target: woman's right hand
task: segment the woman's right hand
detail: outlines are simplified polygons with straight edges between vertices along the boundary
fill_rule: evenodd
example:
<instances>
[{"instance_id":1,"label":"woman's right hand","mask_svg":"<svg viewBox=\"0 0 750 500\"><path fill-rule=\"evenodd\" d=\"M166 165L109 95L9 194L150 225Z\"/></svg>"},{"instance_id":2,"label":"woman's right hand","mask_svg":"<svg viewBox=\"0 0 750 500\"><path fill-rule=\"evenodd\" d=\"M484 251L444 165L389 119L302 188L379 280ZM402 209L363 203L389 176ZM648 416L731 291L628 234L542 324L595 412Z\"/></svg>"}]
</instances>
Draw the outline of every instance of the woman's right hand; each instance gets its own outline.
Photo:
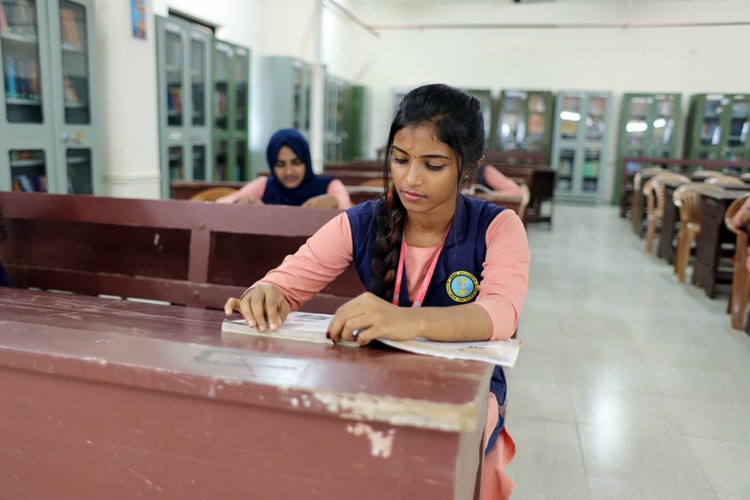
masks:
<instances>
[{"instance_id":1,"label":"woman's right hand","mask_svg":"<svg viewBox=\"0 0 750 500\"><path fill-rule=\"evenodd\" d=\"M226 316L231 316L235 310L240 312L250 327L256 327L261 333L268 329L273 331L279 328L290 312L291 306L278 287L271 284L260 284L247 291L240 299L234 298L229 298L224 307Z\"/></svg>"}]
</instances>

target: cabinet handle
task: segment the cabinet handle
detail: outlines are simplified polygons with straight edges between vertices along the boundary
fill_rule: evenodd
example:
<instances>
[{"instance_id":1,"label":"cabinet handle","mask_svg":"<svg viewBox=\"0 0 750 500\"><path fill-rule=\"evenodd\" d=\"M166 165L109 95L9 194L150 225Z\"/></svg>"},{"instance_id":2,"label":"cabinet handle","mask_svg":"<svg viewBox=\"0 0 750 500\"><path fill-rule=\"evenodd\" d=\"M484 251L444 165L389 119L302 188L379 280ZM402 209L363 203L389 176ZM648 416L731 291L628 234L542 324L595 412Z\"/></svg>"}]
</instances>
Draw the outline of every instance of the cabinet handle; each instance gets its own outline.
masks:
<instances>
[{"instance_id":1,"label":"cabinet handle","mask_svg":"<svg viewBox=\"0 0 750 500\"><path fill-rule=\"evenodd\" d=\"M82 145L81 136L80 131L75 134L63 133L61 139L62 137L63 142L68 143L66 144Z\"/></svg>"}]
</instances>

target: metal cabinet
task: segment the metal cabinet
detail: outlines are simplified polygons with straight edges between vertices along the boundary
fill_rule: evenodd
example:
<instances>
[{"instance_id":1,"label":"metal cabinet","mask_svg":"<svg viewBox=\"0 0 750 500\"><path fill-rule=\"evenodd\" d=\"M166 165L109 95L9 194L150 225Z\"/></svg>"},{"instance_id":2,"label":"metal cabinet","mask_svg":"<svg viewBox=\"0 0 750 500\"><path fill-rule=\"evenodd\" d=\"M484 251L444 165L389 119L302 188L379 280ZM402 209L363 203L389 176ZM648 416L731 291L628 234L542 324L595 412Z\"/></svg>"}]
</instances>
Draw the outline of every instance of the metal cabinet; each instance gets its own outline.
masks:
<instances>
[{"instance_id":1,"label":"metal cabinet","mask_svg":"<svg viewBox=\"0 0 750 500\"><path fill-rule=\"evenodd\" d=\"M556 199L583 202L599 202L602 193L601 179L603 158L607 149L607 135L610 122L611 93L606 92L563 91L557 94L552 159L552 167L557 170L557 183L555 193Z\"/></svg>"},{"instance_id":2,"label":"metal cabinet","mask_svg":"<svg viewBox=\"0 0 750 500\"><path fill-rule=\"evenodd\" d=\"M161 173L162 197L169 197L171 180L210 180L208 168L212 153L211 140L211 105L210 96L212 53L212 34L209 29L179 19L156 16L158 104L159 108L160 169Z\"/></svg>"},{"instance_id":3,"label":"metal cabinet","mask_svg":"<svg viewBox=\"0 0 750 500\"><path fill-rule=\"evenodd\" d=\"M552 136L554 99L552 92L546 91L503 89L498 101L491 148L498 151L518 151L541 152L549 159Z\"/></svg>"},{"instance_id":4,"label":"metal cabinet","mask_svg":"<svg viewBox=\"0 0 750 500\"><path fill-rule=\"evenodd\" d=\"M219 40L214 40L214 109L213 142L214 149L212 179L231 181L247 181L251 179L249 161L249 105L250 51L245 47Z\"/></svg>"},{"instance_id":5,"label":"metal cabinet","mask_svg":"<svg viewBox=\"0 0 750 500\"><path fill-rule=\"evenodd\" d=\"M684 157L691 159L729 160L734 161L750 160L750 142L748 142L748 132L750 128L750 94L698 94L691 96L686 129L686 135Z\"/></svg>"},{"instance_id":6,"label":"metal cabinet","mask_svg":"<svg viewBox=\"0 0 750 500\"><path fill-rule=\"evenodd\" d=\"M253 124L251 138L252 168L255 173L268 170L265 152L269 140L275 131L282 128L293 128L298 130L309 139L311 118L312 66L294 57L280 56L264 56L257 59L253 75L252 110Z\"/></svg>"},{"instance_id":7,"label":"metal cabinet","mask_svg":"<svg viewBox=\"0 0 750 500\"><path fill-rule=\"evenodd\" d=\"M0 0L0 74L4 83L4 98L0 102L0 190L87 194L100 194L103 190L100 143L99 92L93 75L97 75L96 34L93 0Z\"/></svg>"},{"instance_id":8,"label":"metal cabinet","mask_svg":"<svg viewBox=\"0 0 750 500\"><path fill-rule=\"evenodd\" d=\"M351 103L347 100L351 98L350 86L345 80L326 74L325 79L324 110L324 161L329 162L340 162L345 160L346 145L349 133L346 127L346 111Z\"/></svg>"},{"instance_id":9,"label":"metal cabinet","mask_svg":"<svg viewBox=\"0 0 750 500\"><path fill-rule=\"evenodd\" d=\"M676 157L678 139L681 135L682 120L681 95L677 93L624 93L622 98L620 111L613 203L618 203L620 199L624 174L630 179L640 168L640 164L635 162L624 164L623 158L629 157L672 158Z\"/></svg>"}]
</instances>

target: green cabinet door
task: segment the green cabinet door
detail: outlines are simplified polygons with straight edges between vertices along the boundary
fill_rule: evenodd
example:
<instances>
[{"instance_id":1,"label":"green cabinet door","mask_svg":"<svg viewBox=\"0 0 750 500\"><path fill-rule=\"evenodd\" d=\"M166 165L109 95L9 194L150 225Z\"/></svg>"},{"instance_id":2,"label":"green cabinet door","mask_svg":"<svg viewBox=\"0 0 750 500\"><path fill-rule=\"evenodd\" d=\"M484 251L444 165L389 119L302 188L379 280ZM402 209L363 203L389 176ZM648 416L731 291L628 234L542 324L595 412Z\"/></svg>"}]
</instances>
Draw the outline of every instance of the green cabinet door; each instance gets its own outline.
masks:
<instances>
[{"instance_id":1,"label":"green cabinet door","mask_svg":"<svg viewBox=\"0 0 750 500\"><path fill-rule=\"evenodd\" d=\"M552 140L554 101L554 94L549 91L519 90L506 89L501 92L497 105L494 123L492 149L499 151L518 151L541 152L549 159Z\"/></svg>"},{"instance_id":2,"label":"green cabinet door","mask_svg":"<svg viewBox=\"0 0 750 500\"><path fill-rule=\"evenodd\" d=\"M684 157L691 159L704 159L717 160L746 161L750 159L750 145L748 141L748 130L750 126L750 94L698 94L691 96L687 124Z\"/></svg>"},{"instance_id":3,"label":"green cabinet door","mask_svg":"<svg viewBox=\"0 0 750 500\"><path fill-rule=\"evenodd\" d=\"M250 172L248 143L249 113L250 49L224 41L214 39L213 90L213 166L211 176L211 180L234 181L248 181L251 177Z\"/></svg>"},{"instance_id":4,"label":"green cabinet door","mask_svg":"<svg viewBox=\"0 0 750 500\"><path fill-rule=\"evenodd\" d=\"M682 114L681 95L677 93L625 93L622 98L619 119L617 153L615 169L613 204L620 204L624 176L632 177L641 165L635 162L625 165L622 159L627 157L670 158L676 157L677 140L681 135Z\"/></svg>"}]
</instances>

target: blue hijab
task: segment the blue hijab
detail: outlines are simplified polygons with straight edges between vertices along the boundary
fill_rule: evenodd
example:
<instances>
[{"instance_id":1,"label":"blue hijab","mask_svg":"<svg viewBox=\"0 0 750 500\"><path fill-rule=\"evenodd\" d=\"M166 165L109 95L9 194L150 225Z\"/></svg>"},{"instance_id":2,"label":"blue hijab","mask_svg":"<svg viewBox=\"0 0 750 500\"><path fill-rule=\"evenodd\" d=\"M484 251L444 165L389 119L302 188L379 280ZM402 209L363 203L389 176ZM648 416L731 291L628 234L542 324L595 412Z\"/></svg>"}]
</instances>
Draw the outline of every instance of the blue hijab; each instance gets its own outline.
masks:
<instances>
[{"instance_id":1,"label":"blue hijab","mask_svg":"<svg viewBox=\"0 0 750 500\"><path fill-rule=\"evenodd\" d=\"M271 137L267 149L267 161L270 168L270 175L267 182L262 199L264 204L290 205L299 206L309 199L326 193L329 185L334 178L318 176L313 172L309 146L303 135L295 129L288 128L279 130ZM305 165L305 175L300 185L293 189L286 188L276 177L274 166L277 160L279 152L282 146L287 146L292 149L297 156Z\"/></svg>"}]
</instances>

